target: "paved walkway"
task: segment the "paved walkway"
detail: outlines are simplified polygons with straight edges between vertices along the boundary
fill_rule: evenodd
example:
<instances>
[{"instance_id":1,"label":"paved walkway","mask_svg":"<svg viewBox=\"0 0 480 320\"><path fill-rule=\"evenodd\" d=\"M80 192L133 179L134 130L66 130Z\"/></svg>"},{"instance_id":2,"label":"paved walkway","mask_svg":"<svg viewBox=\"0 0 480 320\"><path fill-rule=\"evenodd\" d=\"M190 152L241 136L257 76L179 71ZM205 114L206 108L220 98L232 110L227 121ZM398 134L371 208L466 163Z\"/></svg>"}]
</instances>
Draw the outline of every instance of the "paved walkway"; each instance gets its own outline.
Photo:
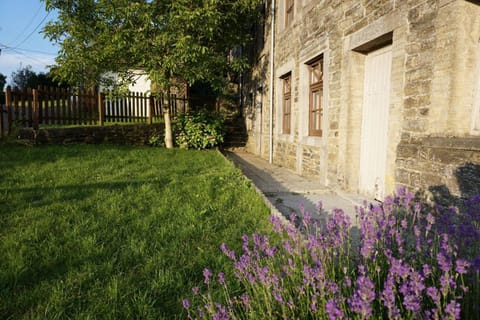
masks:
<instances>
[{"instance_id":1,"label":"paved walkway","mask_svg":"<svg viewBox=\"0 0 480 320\"><path fill-rule=\"evenodd\" d=\"M351 221L355 224L355 207L363 205L363 199L358 196L331 189L310 178L301 176L289 169L270 164L265 160L252 154L242 151L227 151L225 155L229 159L239 168L240 168L246 177L251 180L273 211L278 212L285 216L289 216L293 211L301 216L300 207L303 204L305 212L309 212L318 218L322 218L334 209L342 209L351 217ZM322 205L322 211L317 210L320 201Z\"/></svg>"}]
</instances>

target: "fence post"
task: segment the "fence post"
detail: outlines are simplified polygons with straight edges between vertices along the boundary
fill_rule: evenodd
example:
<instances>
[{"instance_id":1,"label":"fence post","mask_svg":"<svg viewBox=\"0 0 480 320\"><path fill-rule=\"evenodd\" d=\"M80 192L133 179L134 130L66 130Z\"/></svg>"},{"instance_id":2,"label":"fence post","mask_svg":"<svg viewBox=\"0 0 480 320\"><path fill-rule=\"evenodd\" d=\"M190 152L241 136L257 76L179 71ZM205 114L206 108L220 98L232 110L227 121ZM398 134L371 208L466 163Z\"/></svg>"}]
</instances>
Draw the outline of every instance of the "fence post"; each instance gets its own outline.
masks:
<instances>
[{"instance_id":1,"label":"fence post","mask_svg":"<svg viewBox=\"0 0 480 320\"><path fill-rule=\"evenodd\" d=\"M3 136L4 124L4 104L5 106L7 105L6 94L4 97L5 99L5 103L3 104L0 103L0 140Z\"/></svg>"},{"instance_id":2,"label":"fence post","mask_svg":"<svg viewBox=\"0 0 480 320\"><path fill-rule=\"evenodd\" d=\"M98 96L97 98L99 117L99 124L100 126L104 126L105 115L105 111L103 101L104 101L103 97L103 93L99 92L101 91L99 89L97 96Z\"/></svg>"},{"instance_id":3,"label":"fence post","mask_svg":"<svg viewBox=\"0 0 480 320\"><path fill-rule=\"evenodd\" d=\"M148 118L148 124L153 124L153 117L154 105L156 101L154 100L156 100L151 94L149 101Z\"/></svg>"},{"instance_id":4,"label":"fence post","mask_svg":"<svg viewBox=\"0 0 480 320\"><path fill-rule=\"evenodd\" d=\"M37 89L33 89L32 91L33 99L33 128L34 130L38 130L39 128L39 111L38 104L39 106L38 96L38 91Z\"/></svg>"},{"instance_id":5,"label":"fence post","mask_svg":"<svg viewBox=\"0 0 480 320\"><path fill-rule=\"evenodd\" d=\"M6 124L7 134L8 136L11 132L12 119L11 110L12 99L11 94L11 88L12 87L8 86L6 92L6 105L7 119Z\"/></svg>"}]
</instances>

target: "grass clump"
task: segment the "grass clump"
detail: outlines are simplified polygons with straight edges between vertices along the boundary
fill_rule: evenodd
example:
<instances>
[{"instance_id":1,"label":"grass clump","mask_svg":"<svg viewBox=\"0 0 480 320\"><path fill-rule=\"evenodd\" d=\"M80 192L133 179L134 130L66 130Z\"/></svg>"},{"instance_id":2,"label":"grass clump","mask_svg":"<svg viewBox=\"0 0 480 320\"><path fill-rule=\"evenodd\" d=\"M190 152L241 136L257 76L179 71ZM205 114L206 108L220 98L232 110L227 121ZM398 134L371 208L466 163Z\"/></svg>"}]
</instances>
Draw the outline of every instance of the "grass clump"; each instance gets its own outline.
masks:
<instances>
[{"instance_id":1,"label":"grass clump","mask_svg":"<svg viewBox=\"0 0 480 320\"><path fill-rule=\"evenodd\" d=\"M220 243L227 241L239 247L241 234L266 229L268 209L240 173L216 151L193 151L119 146L61 146L29 147L9 145L0 145L0 272L0 319L54 319L58 318L99 319L173 319L182 317L181 298L190 293L190 288L202 282L201 272L205 264L220 269L228 269L228 258L217 254Z\"/></svg>"}]
</instances>

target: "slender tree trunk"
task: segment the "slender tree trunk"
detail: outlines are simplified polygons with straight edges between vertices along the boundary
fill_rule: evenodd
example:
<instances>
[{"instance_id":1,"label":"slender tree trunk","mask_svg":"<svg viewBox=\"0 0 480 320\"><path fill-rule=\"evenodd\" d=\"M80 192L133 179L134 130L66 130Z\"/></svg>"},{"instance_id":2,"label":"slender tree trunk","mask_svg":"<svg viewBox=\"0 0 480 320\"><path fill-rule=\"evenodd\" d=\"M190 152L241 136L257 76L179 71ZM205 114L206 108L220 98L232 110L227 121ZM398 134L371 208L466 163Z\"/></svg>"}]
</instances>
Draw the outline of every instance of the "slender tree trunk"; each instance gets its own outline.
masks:
<instances>
[{"instance_id":1,"label":"slender tree trunk","mask_svg":"<svg viewBox=\"0 0 480 320\"><path fill-rule=\"evenodd\" d=\"M165 95L163 95L163 109L165 125L165 145L167 149L172 149L173 147L172 130L170 112L170 89L169 87Z\"/></svg>"}]
</instances>

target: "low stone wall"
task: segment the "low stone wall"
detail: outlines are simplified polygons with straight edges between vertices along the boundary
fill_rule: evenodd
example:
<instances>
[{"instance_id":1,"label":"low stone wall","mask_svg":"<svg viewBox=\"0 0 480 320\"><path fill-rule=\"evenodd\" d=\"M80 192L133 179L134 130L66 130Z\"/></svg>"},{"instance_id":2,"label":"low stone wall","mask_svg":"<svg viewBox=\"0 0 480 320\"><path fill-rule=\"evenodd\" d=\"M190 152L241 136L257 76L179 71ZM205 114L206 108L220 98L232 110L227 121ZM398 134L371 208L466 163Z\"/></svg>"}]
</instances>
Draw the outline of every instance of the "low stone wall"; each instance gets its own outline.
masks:
<instances>
[{"instance_id":1,"label":"low stone wall","mask_svg":"<svg viewBox=\"0 0 480 320\"><path fill-rule=\"evenodd\" d=\"M401 141L397 148L396 175L397 183L414 190L422 189L430 192L438 203L447 203L453 198L462 199L469 198L480 193L480 139L476 137L463 138L449 137L426 137L413 139L409 141Z\"/></svg>"},{"instance_id":2,"label":"low stone wall","mask_svg":"<svg viewBox=\"0 0 480 320\"><path fill-rule=\"evenodd\" d=\"M23 140L27 140L34 144L110 144L133 145L148 145L150 137L159 134L163 140L164 124L154 124L150 125L144 124L130 124L128 125L96 126L64 128L57 128L41 129L37 131L30 128L24 128L19 131L18 138Z\"/></svg>"}]
</instances>

